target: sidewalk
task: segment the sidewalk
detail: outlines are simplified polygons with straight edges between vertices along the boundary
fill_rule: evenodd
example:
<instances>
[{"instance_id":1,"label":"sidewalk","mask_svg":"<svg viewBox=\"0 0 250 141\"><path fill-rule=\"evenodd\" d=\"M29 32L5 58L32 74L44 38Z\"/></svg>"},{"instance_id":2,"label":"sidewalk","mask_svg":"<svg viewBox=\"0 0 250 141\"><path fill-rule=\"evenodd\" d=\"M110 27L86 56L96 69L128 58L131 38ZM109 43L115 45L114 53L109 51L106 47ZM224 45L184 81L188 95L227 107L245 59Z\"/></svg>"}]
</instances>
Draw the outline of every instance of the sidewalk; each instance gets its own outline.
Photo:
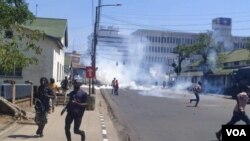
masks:
<instances>
[{"instance_id":1,"label":"sidewalk","mask_svg":"<svg viewBox=\"0 0 250 141\"><path fill-rule=\"evenodd\" d=\"M40 138L36 137L35 134L37 127L32 120L27 122L15 123L9 127L2 131L0 129L0 141L19 141L23 140L34 141L38 140L41 141L66 141L66 138L64 129L66 113L62 116L60 115L61 109L62 111L63 106L57 106L54 113L48 114L48 122L45 127L44 132L44 137ZM118 135L110 118L109 115L106 104L103 99L100 93L100 90L96 89L96 96L95 111L86 111L83 118L81 129L84 129L86 134L86 141L119 141ZM73 133L73 122L71 126L71 131L72 141L80 141L80 136Z\"/></svg>"}]
</instances>

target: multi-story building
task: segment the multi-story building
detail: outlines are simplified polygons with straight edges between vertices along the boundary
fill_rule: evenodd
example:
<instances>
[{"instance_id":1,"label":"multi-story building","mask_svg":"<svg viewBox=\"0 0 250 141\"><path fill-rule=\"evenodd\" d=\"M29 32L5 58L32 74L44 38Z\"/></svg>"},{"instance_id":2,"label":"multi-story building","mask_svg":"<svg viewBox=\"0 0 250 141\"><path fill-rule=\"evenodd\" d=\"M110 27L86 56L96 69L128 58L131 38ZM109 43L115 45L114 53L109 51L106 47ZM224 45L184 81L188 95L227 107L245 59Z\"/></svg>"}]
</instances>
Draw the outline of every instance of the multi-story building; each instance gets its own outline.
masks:
<instances>
[{"instance_id":1,"label":"multi-story building","mask_svg":"<svg viewBox=\"0 0 250 141\"><path fill-rule=\"evenodd\" d=\"M72 76L69 78L73 80L76 79L82 79L82 81L84 80L85 76L85 66L82 62L81 58L81 54L80 54L75 51L71 51L73 52L65 52L65 74L69 75L67 76ZM79 78L76 78L77 77Z\"/></svg>"},{"instance_id":2,"label":"multi-story building","mask_svg":"<svg viewBox=\"0 0 250 141\"><path fill-rule=\"evenodd\" d=\"M126 62L126 58L128 55L128 37L127 37L123 35L119 34L119 29L115 27L111 26L105 27L107 26L100 26L99 30L98 31L97 41L96 54L96 63L98 66L98 63L107 62L107 61L115 64L118 63L124 63ZM91 34L88 38L88 40L89 52L92 53L92 44L93 34Z\"/></svg>"},{"instance_id":3,"label":"multi-story building","mask_svg":"<svg viewBox=\"0 0 250 141\"><path fill-rule=\"evenodd\" d=\"M144 46L143 52L144 56L142 62L144 64L149 67L153 64L159 64L165 66L162 68L168 72L173 68L171 66L173 62L177 59L177 55L174 52L175 47L178 45L189 45L194 44L198 39L198 35L200 34L194 33L176 32L170 31L150 30L140 29L132 33L135 37L136 35L138 39Z\"/></svg>"},{"instance_id":4,"label":"multi-story building","mask_svg":"<svg viewBox=\"0 0 250 141\"><path fill-rule=\"evenodd\" d=\"M242 49L246 48L247 41L247 37L233 36L232 33L232 20L229 18L223 18L219 17L221 18L216 18L212 20L212 36L214 41L217 46L222 47L222 52L232 51L238 49Z\"/></svg>"},{"instance_id":5,"label":"multi-story building","mask_svg":"<svg viewBox=\"0 0 250 141\"><path fill-rule=\"evenodd\" d=\"M198 41L199 33L190 33L184 32L168 31L154 30L140 29L132 33L132 35L137 36L138 40L144 45L143 53L144 55L142 63L148 65L146 66L150 66L153 64L158 64L163 65L163 69L169 71L172 69L172 63L177 61L177 55L173 51L177 45L190 45ZM247 37L233 36L231 32L232 28L232 20L229 18L223 18L219 17L221 18L216 18L212 20L212 31L208 33L212 33L212 45L215 45L215 47L221 47L221 52L226 52L238 49L246 48L247 41ZM199 59L199 56L192 56L191 60L185 60L184 65Z\"/></svg>"}]
</instances>

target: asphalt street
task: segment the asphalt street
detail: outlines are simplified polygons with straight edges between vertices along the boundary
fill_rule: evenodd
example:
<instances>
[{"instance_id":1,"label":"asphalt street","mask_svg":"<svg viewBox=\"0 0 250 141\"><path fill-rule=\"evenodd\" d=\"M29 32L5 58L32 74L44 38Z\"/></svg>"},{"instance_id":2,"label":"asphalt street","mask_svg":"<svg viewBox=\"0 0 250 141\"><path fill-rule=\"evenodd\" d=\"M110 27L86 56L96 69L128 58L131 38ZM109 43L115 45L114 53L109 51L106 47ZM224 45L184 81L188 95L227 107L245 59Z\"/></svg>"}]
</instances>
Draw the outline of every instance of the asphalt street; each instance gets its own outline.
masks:
<instances>
[{"instance_id":1,"label":"asphalt street","mask_svg":"<svg viewBox=\"0 0 250 141\"><path fill-rule=\"evenodd\" d=\"M124 89L119 89L119 96L111 95L111 89L101 89L102 93L110 104L113 112L119 122L116 122L117 126L122 126L120 133L126 135L132 141L213 141L217 140L215 136L215 132L220 129L221 125L227 123L231 118L234 106L236 102L234 100L226 98L222 96L210 95L201 95L200 97L201 101L198 107L194 107L194 103L189 104L189 99L194 97L193 93L182 92L174 92L170 90L156 90L144 91ZM249 104L246 109L248 115L250 115ZM242 121L237 124L244 124Z\"/></svg>"}]
</instances>

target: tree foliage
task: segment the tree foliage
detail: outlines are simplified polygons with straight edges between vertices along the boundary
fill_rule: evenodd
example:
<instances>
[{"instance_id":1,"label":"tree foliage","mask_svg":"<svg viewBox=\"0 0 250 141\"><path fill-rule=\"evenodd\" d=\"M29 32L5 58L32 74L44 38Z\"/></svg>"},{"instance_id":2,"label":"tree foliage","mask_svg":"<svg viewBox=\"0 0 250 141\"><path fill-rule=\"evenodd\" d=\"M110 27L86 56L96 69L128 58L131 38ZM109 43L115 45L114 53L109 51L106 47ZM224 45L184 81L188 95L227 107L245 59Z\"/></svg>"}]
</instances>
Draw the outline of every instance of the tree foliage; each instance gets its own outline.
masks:
<instances>
[{"instance_id":1,"label":"tree foliage","mask_svg":"<svg viewBox=\"0 0 250 141\"><path fill-rule=\"evenodd\" d=\"M208 66L208 56L213 48L214 50L212 43L213 43L212 38L212 34L209 32L205 33L200 33L198 37L198 41L195 43L191 45L178 45L176 48L174 54L175 52L178 56L178 62L177 64L175 63L172 64L172 67L174 67L175 72L178 76L181 73L182 67L181 68L182 63L185 59L190 57L193 55L201 55L202 59L201 63L203 70L203 72L206 71L206 70ZM217 49L216 52L218 52Z\"/></svg>"},{"instance_id":2,"label":"tree foliage","mask_svg":"<svg viewBox=\"0 0 250 141\"><path fill-rule=\"evenodd\" d=\"M33 14L28 10L27 3L23 0L0 0L0 57L0 70L5 72L9 72L17 68L23 68L28 66L28 65L37 63L37 55L41 54L41 47L37 46L37 42L41 39L42 33L38 31L32 31L28 29L23 26L24 24L31 23L34 18ZM33 56L30 54L34 54Z\"/></svg>"},{"instance_id":3,"label":"tree foliage","mask_svg":"<svg viewBox=\"0 0 250 141\"><path fill-rule=\"evenodd\" d=\"M174 53L178 55L178 62L177 64L175 63L172 64L173 69L174 67L174 71L177 75L181 75L180 74L182 70L182 66L181 68L182 65L182 62L191 55L192 51L192 50L189 46L185 45L179 45L175 48Z\"/></svg>"},{"instance_id":4,"label":"tree foliage","mask_svg":"<svg viewBox=\"0 0 250 141\"><path fill-rule=\"evenodd\" d=\"M212 47L212 37L211 33L207 32L209 33L203 33L199 34L198 41L198 42L193 44L193 45L190 46L191 49L193 54L200 55L202 56L202 64L206 65L207 64L209 52L211 51Z\"/></svg>"}]
</instances>

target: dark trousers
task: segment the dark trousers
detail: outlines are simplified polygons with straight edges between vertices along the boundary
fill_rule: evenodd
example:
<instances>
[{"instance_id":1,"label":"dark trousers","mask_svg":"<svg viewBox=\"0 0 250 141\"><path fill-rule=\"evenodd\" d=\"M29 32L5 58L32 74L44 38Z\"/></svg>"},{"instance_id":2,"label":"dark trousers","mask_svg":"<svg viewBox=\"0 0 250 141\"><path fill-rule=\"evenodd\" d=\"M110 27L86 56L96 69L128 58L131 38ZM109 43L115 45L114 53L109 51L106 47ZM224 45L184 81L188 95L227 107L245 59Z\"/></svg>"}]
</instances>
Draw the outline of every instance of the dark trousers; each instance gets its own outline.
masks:
<instances>
[{"instance_id":1,"label":"dark trousers","mask_svg":"<svg viewBox=\"0 0 250 141\"><path fill-rule=\"evenodd\" d=\"M242 120L243 121L248 125L250 125L250 120L248 116L247 116L245 112L238 112L234 111L233 114L232 118L231 119L228 123L225 124L228 125L233 125L239 121ZM220 135L221 137L221 128L218 132Z\"/></svg>"},{"instance_id":2,"label":"dark trousers","mask_svg":"<svg viewBox=\"0 0 250 141\"><path fill-rule=\"evenodd\" d=\"M118 95L118 89L116 87L114 90L114 95Z\"/></svg>"},{"instance_id":3,"label":"dark trousers","mask_svg":"<svg viewBox=\"0 0 250 141\"><path fill-rule=\"evenodd\" d=\"M38 128L36 132L37 135L43 135L43 130L45 126L45 124L40 124L39 123Z\"/></svg>"},{"instance_id":4,"label":"dark trousers","mask_svg":"<svg viewBox=\"0 0 250 141\"><path fill-rule=\"evenodd\" d=\"M196 99L190 99L190 102L195 101L196 101L195 107L196 105L197 107L200 100L199 95L200 94L196 93L195 94Z\"/></svg>"},{"instance_id":5,"label":"dark trousers","mask_svg":"<svg viewBox=\"0 0 250 141\"><path fill-rule=\"evenodd\" d=\"M82 120L83 114L75 113L76 114L72 113L68 113L65 120L65 132L67 139L67 141L71 141L71 137L70 128L72 122L74 121L74 133L77 134L81 135L81 141L84 141L85 139L85 132L81 130L80 129L81 122Z\"/></svg>"}]
</instances>

